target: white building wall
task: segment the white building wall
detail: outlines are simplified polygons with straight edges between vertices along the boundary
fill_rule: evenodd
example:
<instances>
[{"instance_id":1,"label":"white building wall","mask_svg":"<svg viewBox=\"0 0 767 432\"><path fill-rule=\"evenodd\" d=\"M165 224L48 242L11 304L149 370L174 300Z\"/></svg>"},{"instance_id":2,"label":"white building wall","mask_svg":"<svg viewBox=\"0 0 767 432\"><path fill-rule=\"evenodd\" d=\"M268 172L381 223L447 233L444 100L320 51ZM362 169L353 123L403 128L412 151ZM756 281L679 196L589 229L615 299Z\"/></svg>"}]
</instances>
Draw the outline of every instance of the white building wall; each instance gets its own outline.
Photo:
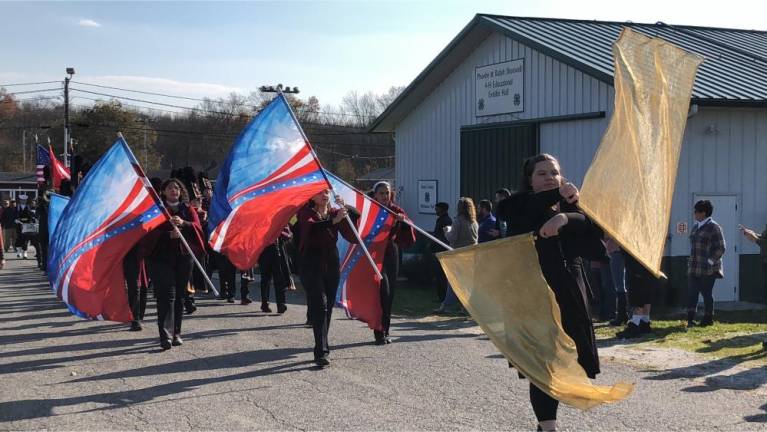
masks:
<instances>
[{"instance_id":1,"label":"white building wall","mask_svg":"<svg viewBox=\"0 0 767 432\"><path fill-rule=\"evenodd\" d=\"M669 253L674 256L689 256L689 241L687 235L676 234L674 227L677 222L692 223L692 208L694 204L694 194L707 195L734 195L738 197L740 223L761 231L767 223L767 168L764 164L767 159L767 110L743 108L703 108L688 121L680 160L669 231L672 235ZM738 236L738 254L758 254L760 249L754 244ZM733 245L728 245L728 250L734 252ZM716 208L713 216L716 220Z\"/></svg>"},{"instance_id":2,"label":"white building wall","mask_svg":"<svg viewBox=\"0 0 767 432\"><path fill-rule=\"evenodd\" d=\"M438 179L438 199L454 206L460 190L460 130L462 126L603 111L608 112L605 118L544 123L540 125L540 150L557 156L568 179L580 185L607 126L613 109L614 91L612 87L500 34L492 34L436 89L396 127L396 165L397 185L400 190L399 200L412 219L425 228L432 228L435 219L434 215L422 215L417 213L417 180ZM667 254L681 256L690 254L687 235L676 234L674 229L677 222L692 223L691 211L694 194L733 194L739 197L740 223L761 230L767 221L767 109L708 108L701 107L698 113L689 119L683 144L669 230L672 239L667 245ZM473 77L474 67L525 57L525 112L479 118L474 115L475 90ZM738 253L757 254L758 247L739 238Z\"/></svg>"},{"instance_id":3,"label":"white building wall","mask_svg":"<svg viewBox=\"0 0 767 432\"><path fill-rule=\"evenodd\" d=\"M433 226L435 216L417 214L417 180L438 180L438 199L454 205L460 193L460 130L462 126L586 113L612 110L612 87L569 66L498 33L493 33L396 127L395 135L396 149L396 172L400 203L416 223L427 228ZM476 118L474 111L475 99L474 71L475 67L524 57L524 112ZM553 124L542 125L541 150L559 154L558 148L573 154L573 161L591 160L591 156L576 149L586 140L595 149L605 124L604 119L576 122L572 125L564 124L560 130ZM568 127L575 127L580 135L576 143L566 133ZM569 173L569 166L565 165L564 170Z\"/></svg>"}]
</instances>

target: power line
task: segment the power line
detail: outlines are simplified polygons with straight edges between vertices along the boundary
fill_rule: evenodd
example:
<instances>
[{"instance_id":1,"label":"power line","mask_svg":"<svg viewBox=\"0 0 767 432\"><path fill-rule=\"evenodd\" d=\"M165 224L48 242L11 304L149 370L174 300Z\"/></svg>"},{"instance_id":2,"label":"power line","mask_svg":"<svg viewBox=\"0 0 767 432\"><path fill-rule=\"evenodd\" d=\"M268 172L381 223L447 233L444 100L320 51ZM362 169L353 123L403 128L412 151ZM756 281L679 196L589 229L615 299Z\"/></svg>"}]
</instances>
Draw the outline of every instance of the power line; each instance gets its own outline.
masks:
<instances>
[{"instance_id":1,"label":"power line","mask_svg":"<svg viewBox=\"0 0 767 432\"><path fill-rule=\"evenodd\" d=\"M56 91L60 91L63 89L59 88L51 88L47 89L42 89L34 90L22 91L10 93L6 93L6 95L14 95L25 94L41 92Z\"/></svg>"},{"instance_id":2,"label":"power line","mask_svg":"<svg viewBox=\"0 0 767 432\"><path fill-rule=\"evenodd\" d=\"M105 93L96 92L74 88L69 87L71 91L75 91L119 99L129 100L135 102L144 103L188 110L197 112L222 115L234 118L240 118L244 117L251 119L251 115L243 113L239 114L230 113L218 111L206 110L198 108L187 107L176 105L150 101ZM312 135L367 135L367 132L336 132L334 133L318 133ZM311 125L324 125L320 123L303 122L304 124ZM139 107L141 108L152 109L148 107Z\"/></svg>"},{"instance_id":3,"label":"power line","mask_svg":"<svg viewBox=\"0 0 767 432\"><path fill-rule=\"evenodd\" d=\"M14 103L30 101L46 100L53 99L60 99L63 97L61 96L49 96L51 97L37 96L39 97L35 97L16 99L4 100L0 100L0 103Z\"/></svg>"},{"instance_id":4,"label":"power line","mask_svg":"<svg viewBox=\"0 0 767 432\"><path fill-rule=\"evenodd\" d=\"M154 101L150 101L123 96L119 96L115 95L85 90L74 88L70 88L70 90L75 91L91 94L109 97L117 99L123 99L132 101L136 102L147 103L162 106L174 108L184 109L186 110L204 112L228 116L239 117L240 115L236 114L216 111L200 109L201 108L188 107L177 105L163 103Z\"/></svg>"},{"instance_id":5,"label":"power line","mask_svg":"<svg viewBox=\"0 0 767 432\"><path fill-rule=\"evenodd\" d=\"M154 92L150 92L103 85L87 83L76 81L70 81L73 83L90 86L101 88L123 91L141 94L172 98L194 101L201 102L216 102L215 98L202 98L204 99ZM355 117L364 118L376 118L376 115L370 115L336 112L301 110L297 110L302 112L330 115ZM256 111L260 111L260 107L253 105L246 105ZM113 97L118 97L120 96L113 95Z\"/></svg>"},{"instance_id":6,"label":"power line","mask_svg":"<svg viewBox=\"0 0 767 432\"><path fill-rule=\"evenodd\" d=\"M1 84L0 83L0 87L23 86L32 85L48 84L55 83L59 83L62 81L46 81L44 82L24 83Z\"/></svg>"},{"instance_id":7,"label":"power line","mask_svg":"<svg viewBox=\"0 0 767 432\"><path fill-rule=\"evenodd\" d=\"M158 96L181 99L201 102L205 102L207 100L203 99L194 98L183 96L171 95L167 94L151 92L142 91L102 85L88 83L75 81L72 81L72 83L80 84L90 86L108 89L118 90L142 94Z\"/></svg>"}]
</instances>

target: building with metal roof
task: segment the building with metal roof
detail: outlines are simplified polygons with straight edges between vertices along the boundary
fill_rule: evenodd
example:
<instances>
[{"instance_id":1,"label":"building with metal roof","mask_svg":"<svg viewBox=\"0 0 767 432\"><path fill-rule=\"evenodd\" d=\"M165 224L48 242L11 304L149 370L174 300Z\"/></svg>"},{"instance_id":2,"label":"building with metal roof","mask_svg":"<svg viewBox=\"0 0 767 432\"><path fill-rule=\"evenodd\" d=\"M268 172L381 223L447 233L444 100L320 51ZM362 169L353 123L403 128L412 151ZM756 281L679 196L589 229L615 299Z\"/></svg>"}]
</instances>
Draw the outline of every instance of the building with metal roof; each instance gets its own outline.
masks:
<instances>
[{"instance_id":1,"label":"building with metal roof","mask_svg":"<svg viewBox=\"0 0 767 432\"><path fill-rule=\"evenodd\" d=\"M31 197L35 197L37 193L36 175L34 174L14 172L0 172L0 200L11 199L15 200L18 195L26 195Z\"/></svg>"},{"instance_id":2,"label":"building with metal roof","mask_svg":"<svg viewBox=\"0 0 767 432\"><path fill-rule=\"evenodd\" d=\"M737 230L738 223L760 230L767 224L767 173L758 162L767 160L767 32L761 31L675 25L518 17L478 14L372 124L371 132L395 132L396 178L400 202L413 220L426 227L435 222L423 198L455 203L460 196L492 199L493 192L500 187L516 187L522 160L541 151L559 156L566 177L580 185L611 116L614 102L612 46L624 27L667 41L705 58L696 77L676 185L664 267L671 280L663 298L670 302L683 302L686 285L686 259L690 251L687 228L692 225L692 205L699 199L709 199L715 204L714 218L722 225L728 246L724 264L726 277L715 285L716 301L748 300L767 301L767 277L761 268L757 246L744 240ZM509 72L511 92L492 103L479 92L485 71L501 67Z\"/></svg>"}]
</instances>

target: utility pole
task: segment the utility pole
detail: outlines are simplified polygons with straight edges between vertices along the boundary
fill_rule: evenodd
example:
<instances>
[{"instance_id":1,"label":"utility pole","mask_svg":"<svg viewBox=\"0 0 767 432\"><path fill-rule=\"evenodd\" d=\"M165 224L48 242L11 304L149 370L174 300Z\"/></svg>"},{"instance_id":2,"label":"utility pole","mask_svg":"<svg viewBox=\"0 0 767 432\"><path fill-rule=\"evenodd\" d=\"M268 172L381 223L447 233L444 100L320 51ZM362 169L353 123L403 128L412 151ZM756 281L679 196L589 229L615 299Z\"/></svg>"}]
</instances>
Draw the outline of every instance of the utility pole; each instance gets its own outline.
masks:
<instances>
[{"instance_id":1,"label":"utility pole","mask_svg":"<svg viewBox=\"0 0 767 432\"><path fill-rule=\"evenodd\" d=\"M143 124L143 129L144 135L143 142L144 164L143 169L148 171L148 142L147 144L148 136L148 123L152 122L152 119L148 117L144 117L136 120L136 122L139 122Z\"/></svg>"},{"instance_id":2,"label":"utility pole","mask_svg":"<svg viewBox=\"0 0 767 432\"><path fill-rule=\"evenodd\" d=\"M26 134L26 130L22 130L22 154L23 158L22 171L26 171L26 139L25 141Z\"/></svg>"},{"instance_id":3,"label":"utility pole","mask_svg":"<svg viewBox=\"0 0 767 432\"><path fill-rule=\"evenodd\" d=\"M65 166L69 167L70 163L68 155L68 149L70 137L69 107L69 83L75 72L74 68L70 67L66 67L66 73L70 76L65 77L64 90L64 118L65 122L64 129L64 162ZM72 178L73 182L76 182L76 173L72 173Z\"/></svg>"}]
</instances>

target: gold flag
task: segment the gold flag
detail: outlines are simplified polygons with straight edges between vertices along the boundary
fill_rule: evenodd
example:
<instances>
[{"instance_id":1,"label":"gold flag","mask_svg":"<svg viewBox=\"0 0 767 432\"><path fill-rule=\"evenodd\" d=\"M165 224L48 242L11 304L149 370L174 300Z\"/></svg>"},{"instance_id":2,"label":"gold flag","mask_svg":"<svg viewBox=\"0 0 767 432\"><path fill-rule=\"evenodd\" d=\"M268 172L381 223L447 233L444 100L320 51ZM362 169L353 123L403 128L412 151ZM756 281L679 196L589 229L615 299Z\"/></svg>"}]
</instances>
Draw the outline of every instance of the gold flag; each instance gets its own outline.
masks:
<instances>
[{"instance_id":1,"label":"gold flag","mask_svg":"<svg viewBox=\"0 0 767 432\"><path fill-rule=\"evenodd\" d=\"M580 191L579 207L596 222L628 252L657 277L662 276L660 267L669 221L678 163L692 89L697 68L702 61L702 57L685 51L661 39L651 38L625 28L613 48L615 67L615 94L614 113Z\"/></svg>"},{"instance_id":2,"label":"gold flag","mask_svg":"<svg viewBox=\"0 0 767 432\"><path fill-rule=\"evenodd\" d=\"M612 386L594 386L578 362L575 343L562 329L559 306L541 271L532 235L526 234L441 253L437 256L456 295L494 344L515 367L521 373L539 388L559 401L584 410L601 404L622 400L632 392L633 384L620 383Z\"/></svg>"}]
</instances>

